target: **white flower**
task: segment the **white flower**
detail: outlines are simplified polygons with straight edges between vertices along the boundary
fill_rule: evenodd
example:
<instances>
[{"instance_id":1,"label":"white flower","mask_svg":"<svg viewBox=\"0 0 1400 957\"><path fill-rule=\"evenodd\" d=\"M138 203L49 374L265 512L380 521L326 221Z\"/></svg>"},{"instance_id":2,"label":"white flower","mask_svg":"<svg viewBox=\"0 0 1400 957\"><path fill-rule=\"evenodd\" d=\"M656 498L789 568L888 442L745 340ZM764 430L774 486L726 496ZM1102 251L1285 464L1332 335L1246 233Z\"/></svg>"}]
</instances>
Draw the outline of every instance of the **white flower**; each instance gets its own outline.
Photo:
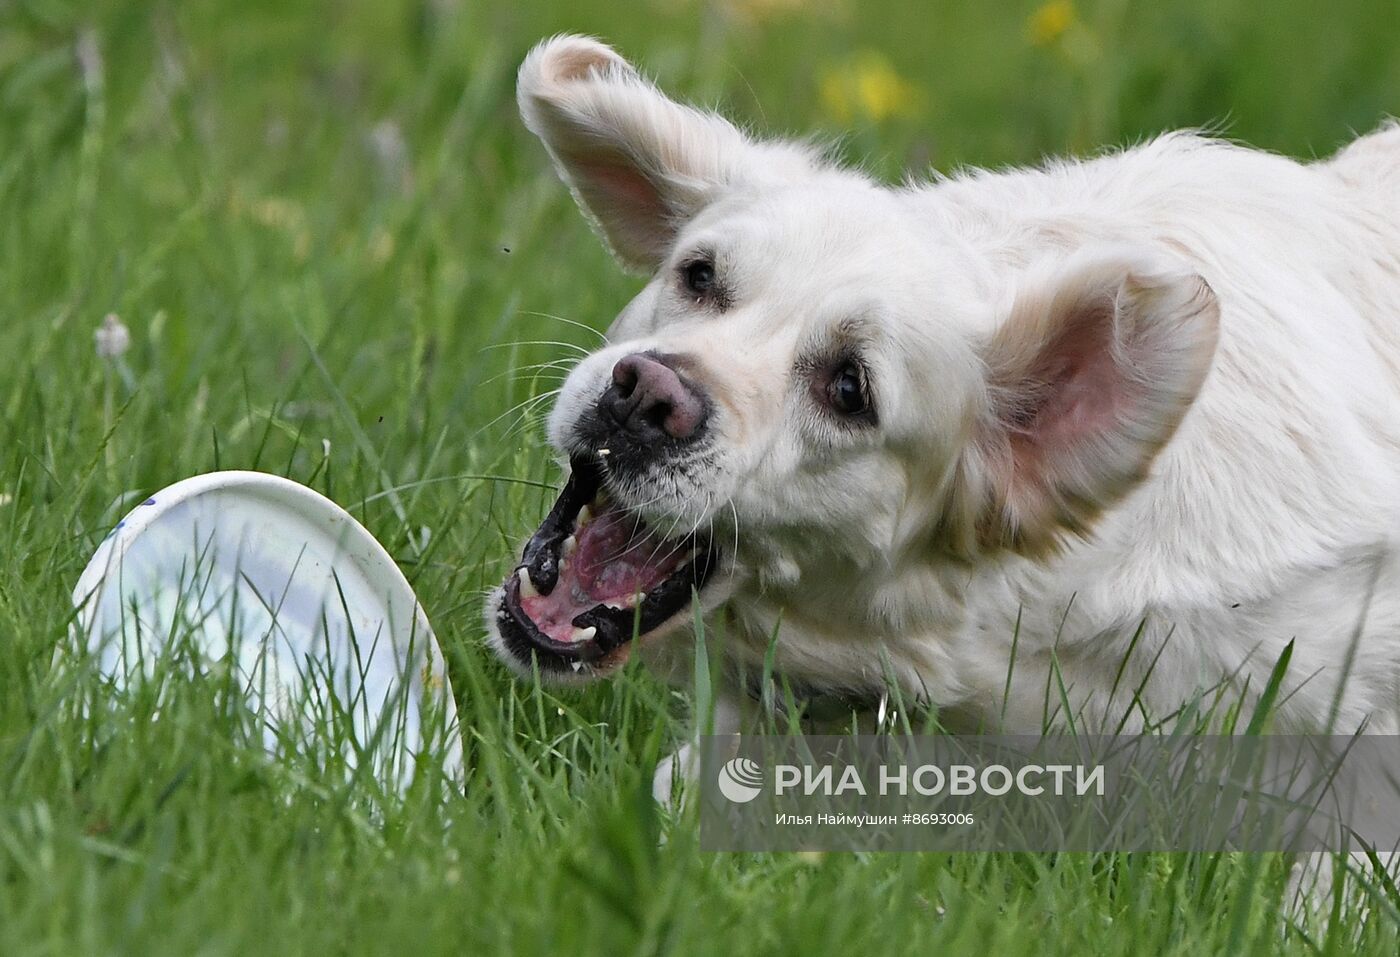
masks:
<instances>
[{"instance_id":1,"label":"white flower","mask_svg":"<svg viewBox=\"0 0 1400 957\"><path fill-rule=\"evenodd\" d=\"M130 346L130 332L115 313L109 313L105 317L101 326L94 333L98 357L106 359L117 359L124 355Z\"/></svg>"}]
</instances>

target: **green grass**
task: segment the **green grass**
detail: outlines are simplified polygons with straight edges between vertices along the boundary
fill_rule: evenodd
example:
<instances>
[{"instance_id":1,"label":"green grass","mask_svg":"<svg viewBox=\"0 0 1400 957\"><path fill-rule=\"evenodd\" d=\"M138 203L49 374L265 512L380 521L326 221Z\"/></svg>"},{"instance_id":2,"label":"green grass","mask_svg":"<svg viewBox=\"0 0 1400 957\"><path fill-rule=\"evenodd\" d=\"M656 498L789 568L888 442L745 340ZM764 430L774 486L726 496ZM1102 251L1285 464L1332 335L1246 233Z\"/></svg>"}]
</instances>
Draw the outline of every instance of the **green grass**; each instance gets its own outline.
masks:
<instances>
[{"instance_id":1,"label":"green grass","mask_svg":"<svg viewBox=\"0 0 1400 957\"><path fill-rule=\"evenodd\" d=\"M0 955L56 954L825 952L991 954L1396 953L1398 914L1382 897L1299 932L1280 917L1284 867L1261 857L970 855L704 856L685 820L664 841L647 791L651 764L683 733L686 701L635 671L584 694L559 695L512 682L483 646L479 601L548 504L553 473L528 401L557 385L558 367L533 368L585 349L638 285L610 264L514 115L513 69L534 40L567 29L603 34L681 93L774 132L843 132L846 156L893 180L906 168L1034 162L1041 155L1133 141L1167 127L1208 124L1268 149L1320 155L1400 108L1400 12L1394 3L1204 0L1170 4L1079 3L1064 30L1026 4L810 3L560 0L532 4L387 0L106 3L0 1L0 738ZM444 802L426 779L399 802L308 760L271 761L245 736L218 683L184 678L159 711L150 693L112 694L86 674L51 664L71 620L70 589L96 542L139 496L193 473L230 467L271 470L312 485L353 511L403 564L449 653L467 739L470 780L464 796ZM92 334L108 311L130 326L133 343L120 369L97 358ZM883 77L890 95L861 106L850 71Z\"/></svg>"}]
</instances>

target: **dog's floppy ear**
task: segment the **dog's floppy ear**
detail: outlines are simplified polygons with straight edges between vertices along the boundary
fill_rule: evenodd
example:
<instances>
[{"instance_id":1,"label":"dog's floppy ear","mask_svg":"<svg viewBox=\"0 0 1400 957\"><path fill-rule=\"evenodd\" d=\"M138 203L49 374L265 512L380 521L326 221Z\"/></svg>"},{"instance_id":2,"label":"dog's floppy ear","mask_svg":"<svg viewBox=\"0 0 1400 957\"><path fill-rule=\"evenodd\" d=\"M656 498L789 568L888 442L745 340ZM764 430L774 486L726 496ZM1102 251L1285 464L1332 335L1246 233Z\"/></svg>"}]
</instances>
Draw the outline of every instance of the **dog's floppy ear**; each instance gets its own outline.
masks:
<instances>
[{"instance_id":1,"label":"dog's floppy ear","mask_svg":"<svg viewBox=\"0 0 1400 957\"><path fill-rule=\"evenodd\" d=\"M586 37L562 36L541 43L527 56L520 69L516 94L526 126L541 139L584 211L591 217L618 258L629 267L653 269L666 254L679 226L713 200L722 188L746 179L788 177L812 168L811 152L793 145L753 143L723 118L670 101L608 46Z\"/></svg>"},{"instance_id":2,"label":"dog's floppy ear","mask_svg":"<svg viewBox=\"0 0 1400 957\"><path fill-rule=\"evenodd\" d=\"M964 474L981 488L965 502L972 506L979 547L1008 548L1031 556L1053 551L1067 534L1086 534L1098 513L1120 499L1142 479L1196 397L1211 365L1217 339L1219 308L1214 292L1195 271L1145 250L1110 248L1082 253L1027 280L1014 299L1011 314L982 349L988 378L986 406L974 434L971 465Z\"/></svg>"}]
</instances>

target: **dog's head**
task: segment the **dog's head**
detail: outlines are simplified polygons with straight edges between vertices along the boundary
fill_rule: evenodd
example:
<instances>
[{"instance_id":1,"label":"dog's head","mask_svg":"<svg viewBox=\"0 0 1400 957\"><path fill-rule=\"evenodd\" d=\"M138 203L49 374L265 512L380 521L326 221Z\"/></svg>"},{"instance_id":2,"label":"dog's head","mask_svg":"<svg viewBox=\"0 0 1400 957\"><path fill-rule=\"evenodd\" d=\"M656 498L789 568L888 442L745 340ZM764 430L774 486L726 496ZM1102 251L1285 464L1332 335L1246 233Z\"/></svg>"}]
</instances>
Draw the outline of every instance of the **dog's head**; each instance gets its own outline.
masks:
<instances>
[{"instance_id":1,"label":"dog's head","mask_svg":"<svg viewBox=\"0 0 1400 957\"><path fill-rule=\"evenodd\" d=\"M886 586L912 565L961 566L1001 552L1047 555L1138 483L1198 392L1214 352L1215 299L1200 277L1152 252L1124 246L1060 247L1036 262L987 254L953 228L934 191L892 190L827 163L810 147L754 141L723 119L668 100L609 48L589 39L563 36L536 47L521 67L518 91L523 117L620 261L652 277L609 330L607 344L573 368L551 414L550 440L572 465L567 486L505 585L488 600L488 623L507 662L561 678L601 675L624 659L634 636L656 636L686 620L694 589L713 607L736 589L765 589L792 607L832 607L834 583L850 616L830 622L833 632L890 625L907 613Z\"/></svg>"}]
</instances>

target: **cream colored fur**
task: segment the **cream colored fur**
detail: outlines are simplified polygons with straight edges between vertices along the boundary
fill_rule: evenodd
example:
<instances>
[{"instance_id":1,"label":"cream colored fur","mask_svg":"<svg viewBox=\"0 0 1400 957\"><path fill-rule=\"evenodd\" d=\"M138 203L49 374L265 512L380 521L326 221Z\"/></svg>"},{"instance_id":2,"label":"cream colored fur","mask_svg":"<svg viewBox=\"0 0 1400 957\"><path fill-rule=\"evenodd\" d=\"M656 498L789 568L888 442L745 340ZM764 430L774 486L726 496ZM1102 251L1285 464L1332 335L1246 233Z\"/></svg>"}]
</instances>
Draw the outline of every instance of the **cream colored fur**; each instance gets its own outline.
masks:
<instances>
[{"instance_id":1,"label":"cream colored fur","mask_svg":"<svg viewBox=\"0 0 1400 957\"><path fill-rule=\"evenodd\" d=\"M604 45L563 36L540 45L521 66L519 95L522 113L620 260L653 276L608 332L609 343L574 368L550 418L551 441L569 452L574 417L597 397L619 357L645 349L690 355L715 403L716 447L705 468L616 492L661 527L708 528L727 553L723 574L704 596L712 622L723 616L731 683L721 703L722 725L737 726L747 706L739 675L758 673L773 634L778 671L810 686L877 692L888 677L962 726L1034 732L1050 721L1133 728L1224 682L1237 695L1260 690L1285 644L1297 640L1280 712L1280 729L1400 730L1400 143L1400 127L1386 126L1325 161L1304 163L1185 132L1122 151L1025 170L975 171L891 189L824 161L808 146L756 142L719 117L671 102ZM834 341L855 342L869 366L879 421L872 429L841 428L812 403L800 360ZM733 302L724 310L702 308L677 291L676 263L695 249L712 250ZM680 680L690 657L681 617L667 636L648 638L642 654ZM1072 714L1046 682L1053 655Z\"/></svg>"}]
</instances>

